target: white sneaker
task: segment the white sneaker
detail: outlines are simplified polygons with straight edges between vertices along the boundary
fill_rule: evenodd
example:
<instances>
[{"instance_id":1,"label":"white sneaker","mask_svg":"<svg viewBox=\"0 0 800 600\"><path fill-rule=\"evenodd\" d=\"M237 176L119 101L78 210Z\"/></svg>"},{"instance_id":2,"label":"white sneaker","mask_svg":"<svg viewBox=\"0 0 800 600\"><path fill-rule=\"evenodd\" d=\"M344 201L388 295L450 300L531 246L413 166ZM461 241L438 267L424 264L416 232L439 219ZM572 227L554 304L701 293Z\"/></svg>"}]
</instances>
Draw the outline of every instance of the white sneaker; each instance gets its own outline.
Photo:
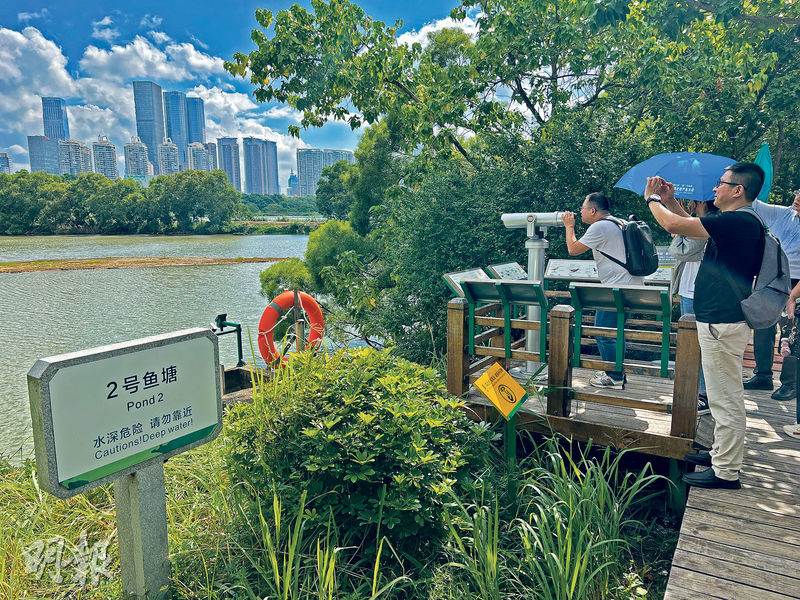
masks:
<instances>
[{"instance_id":1,"label":"white sneaker","mask_svg":"<svg viewBox=\"0 0 800 600\"><path fill-rule=\"evenodd\" d=\"M800 439L800 424L796 424L794 425L785 425L784 428L785 433L794 439Z\"/></svg>"},{"instance_id":2,"label":"white sneaker","mask_svg":"<svg viewBox=\"0 0 800 600\"><path fill-rule=\"evenodd\" d=\"M619 381L615 380L602 371L598 371L589 381L589 384L594 387L603 388L620 389L624 389L626 382L626 376L623 374L623 379Z\"/></svg>"}]
</instances>

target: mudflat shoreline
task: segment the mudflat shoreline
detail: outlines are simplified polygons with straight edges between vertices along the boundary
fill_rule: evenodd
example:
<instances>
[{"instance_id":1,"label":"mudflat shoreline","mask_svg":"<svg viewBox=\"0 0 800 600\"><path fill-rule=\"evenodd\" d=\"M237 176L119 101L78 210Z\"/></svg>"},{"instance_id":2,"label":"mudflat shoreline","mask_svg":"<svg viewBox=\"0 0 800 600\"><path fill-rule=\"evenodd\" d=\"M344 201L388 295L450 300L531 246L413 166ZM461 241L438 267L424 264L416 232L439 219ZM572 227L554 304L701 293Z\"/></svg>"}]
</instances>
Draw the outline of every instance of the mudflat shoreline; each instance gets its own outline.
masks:
<instances>
[{"instance_id":1,"label":"mudflat shoreline","mask_svg":"<svg viewBox=\"0 0 800 600\"><path fill-rule=\"evenodd\" d=\"M144 267L179 266L204 266L243 263L276 262L286 260L286 257L237 257L233 258L213 257L105 257L103 258L66 259L0 262L0 273L14 273L59 270L81 270Z\"/></svg>"}]
</instances>

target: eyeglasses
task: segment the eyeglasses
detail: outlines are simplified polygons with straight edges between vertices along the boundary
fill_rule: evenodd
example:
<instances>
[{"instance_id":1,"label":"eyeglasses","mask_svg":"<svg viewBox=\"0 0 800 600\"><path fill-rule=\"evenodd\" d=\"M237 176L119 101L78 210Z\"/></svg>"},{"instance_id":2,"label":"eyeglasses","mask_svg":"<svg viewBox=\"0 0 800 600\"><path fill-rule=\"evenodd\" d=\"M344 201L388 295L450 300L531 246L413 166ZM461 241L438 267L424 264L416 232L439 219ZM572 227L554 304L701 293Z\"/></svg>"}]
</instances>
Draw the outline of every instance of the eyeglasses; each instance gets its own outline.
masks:
<instances>
[{"instance_id":1,"label":"eyeglasses","mask_svg":"<svg viewBox=\"0 0 800 600\"><path fill-rule=\"evenodd\" d=\"M725 181L721 179L719 179L715 187L719 187L723 184L726 184L732 186L736 186L743 185L743 184L732 182Z\"/></svg>"}]
</instances>

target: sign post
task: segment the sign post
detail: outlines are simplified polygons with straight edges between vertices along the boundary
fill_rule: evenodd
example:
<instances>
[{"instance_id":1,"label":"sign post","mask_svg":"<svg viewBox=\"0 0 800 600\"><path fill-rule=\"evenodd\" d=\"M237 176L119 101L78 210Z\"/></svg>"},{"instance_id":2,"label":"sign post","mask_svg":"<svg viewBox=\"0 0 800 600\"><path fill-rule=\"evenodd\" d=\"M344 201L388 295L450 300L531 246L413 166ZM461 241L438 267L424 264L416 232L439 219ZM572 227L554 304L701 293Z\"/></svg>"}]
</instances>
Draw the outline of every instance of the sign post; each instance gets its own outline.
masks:
<instances>
[{"instance_id":1,"label":"sign post","mask_svg":"<svg viewBox=\"0 0 800 600\"><path fill-rule=\"evenodd\" d=\"M113 480L117 514L123 593L127 598L160 598L169 594L169 563L167 537L166 504L163 464L167 458L215 439L222 427L221 388L217 337L207 328L196 328L37 360L27 376L38 476L41 487L59 498L68 498Z\"/></svg>"},{"instance_id":2,"label":"sign post","mask_svg":"<svg viewBox=\"0 0 800 600\"><path fill-rule=\"evenodd\" d=\"M475 381L475 385L490 401L506 421L504 428L504 452L508 474L508 496L511 501L516 501L516 491L515 480L513 471L516 467L516 413L530 395L525 390L497 361L489 367L485 373Z\"/></svg>"}]
</instances>

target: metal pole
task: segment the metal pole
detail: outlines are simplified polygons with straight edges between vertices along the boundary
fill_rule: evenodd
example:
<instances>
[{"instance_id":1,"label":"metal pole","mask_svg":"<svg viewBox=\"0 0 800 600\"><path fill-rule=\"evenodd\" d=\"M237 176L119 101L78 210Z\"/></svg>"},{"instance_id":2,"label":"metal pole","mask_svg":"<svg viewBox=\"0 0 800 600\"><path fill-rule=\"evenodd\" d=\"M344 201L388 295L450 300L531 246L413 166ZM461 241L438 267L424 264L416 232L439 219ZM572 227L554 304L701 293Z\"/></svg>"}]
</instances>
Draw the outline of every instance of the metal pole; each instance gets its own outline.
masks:
<instances>
[{"instance_id":1,"label":"metal pole","mask_svg":"<svg viewBox=\"0 0 800 600\"><path fill-rule=\"evenodd\" d=\"M535 222L529 222L527 228L527 237L525 246L528 251L528 280L542 282L544 276L546 251L549 246L546 236L546 228L535 226ZM526 334L526 350L530 352L540 352L540 331L528 330ZM537 306L527 306L527 320L539 322L541 315L541 307ZM532 376L537 372L536 364L532 361L526 361L525 375ZM544 357L541 357L541 362L544 362Z\"/></svg>"}]
</instances>

